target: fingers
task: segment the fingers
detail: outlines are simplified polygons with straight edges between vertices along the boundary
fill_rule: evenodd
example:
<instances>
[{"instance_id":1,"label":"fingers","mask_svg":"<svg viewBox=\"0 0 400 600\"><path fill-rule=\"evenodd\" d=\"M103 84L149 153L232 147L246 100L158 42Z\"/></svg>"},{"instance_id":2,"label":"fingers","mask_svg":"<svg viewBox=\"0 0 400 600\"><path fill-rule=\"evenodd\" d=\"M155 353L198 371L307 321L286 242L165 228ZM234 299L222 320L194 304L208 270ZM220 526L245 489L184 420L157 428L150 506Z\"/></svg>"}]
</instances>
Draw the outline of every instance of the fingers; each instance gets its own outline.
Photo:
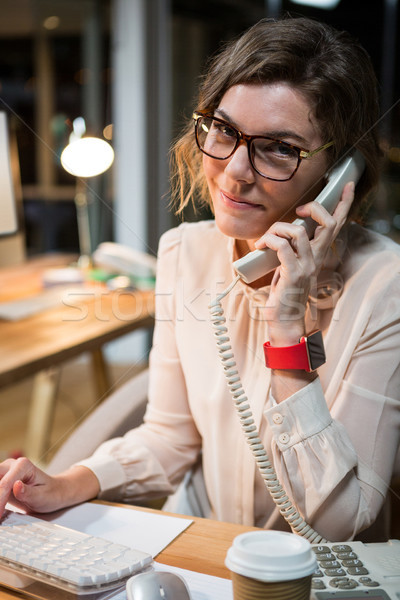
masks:
<instances>
[{"instance_id":1,"label":"fingers","mask_svg":"<svg viewBox=\"0 0 400 600\"><path fill-rule=\"evenodd\" d=\"M9 459L0 464L0 517L3 513L6 505L9 502L18 507L26 506L29 495L27 492L27 486L37 484L38 475L40 472L27 458L20 458L16 460Z\"/></svg>"},{"instance_id":2,"label":"fingers","mask_svg":"<svg viewBox=\"0 0 400 600\"><path fill-rule=\"evenodd\" d=\"M5 506L9 501L12 502L13 498L13 488L15 483L24 475L23 466L19 460L15 460L9 459L0 464L0 517L4 512Z\"/></svg>"},{"instance_id":3,"label":"fingers","mask_svg":"<svg viewBox=\"0 0 400 600\"><path fill-rule=\"evenodd\" d=\"M349 182L344 188L338 204L332 216L320 203L314 201L298 207L295 212L302 218L310 218L317 223L313 238L309 240L305 229L301 226L290 223L276 222L270 228L255 244L255 248L262 249L267 247L276 251L282 268L287 274L291 273L292 283L296 283L296 277L310 277L317 274L321 268L331 246L347 219L354 197L354 190L355 186L353 182Z\"/></svg>"},{"instance_id":4,"label":"fingers","mask_svg":"<svg viewBox=\"0 0 400 600\"><path fill-rule=\"evenodd\" d=\"M355 192L355 182L349 182L344 188L341 198L332 216L336 219L337 225L335 233L335 238L345 223L351 208L352 204L354 200Z\"/></svg>"},{"instance_id":5,"label":"fingers","mask_svg":"<svg viewBox=\"0 0 400 600\"><path fill-rule=\"evenodd\" d=\"M317 226L318 233L325 231L325 237L330 237L330 243L334 240L345 223L354 199L354 194L355 186L354 182L349 182L344 186L342 194L337 206L331 216L323 206L317 202L313 202L297 207L296 212L301 218L311 217L322 229Z\"/></svg>"},{"instance_id":6,"label":"fingers","mask_svg":"<svg viewBox=\"0 0 400 600\"><path fill-rule=\"evenodd\" d=\"M312 266L313 262L313 257L309 240L306 232L304 228L297 225L287 223L277 222L256 242L255 246L260 249L267 247L277 252L278 257L281 263L286 269L293 270L298 268L300 263L302 269L308 272L308 267Z\"/></svg>"}]
</instances>

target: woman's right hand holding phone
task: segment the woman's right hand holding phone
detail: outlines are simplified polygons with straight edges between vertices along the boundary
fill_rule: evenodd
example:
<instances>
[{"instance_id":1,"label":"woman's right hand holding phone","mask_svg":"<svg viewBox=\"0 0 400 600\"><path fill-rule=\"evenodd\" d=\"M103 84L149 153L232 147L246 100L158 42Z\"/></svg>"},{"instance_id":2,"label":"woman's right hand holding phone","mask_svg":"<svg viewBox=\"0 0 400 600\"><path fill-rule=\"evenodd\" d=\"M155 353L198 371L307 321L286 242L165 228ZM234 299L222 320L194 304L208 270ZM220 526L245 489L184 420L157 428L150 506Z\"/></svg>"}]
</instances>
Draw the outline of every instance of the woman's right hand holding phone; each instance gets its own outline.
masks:
<instances>
[{"instance_id":1,"label":"woman's right hand holding phone","mask_svg":"<svg viewBox=\"0 0 400 600\"><path fill-rule=\"evenodd\" d=\"M305 313L310 292L323 265L331 246L345 223L354 198L354 182L349 182L344 188L341 198L332 216L319 202L310 202L297 208L297 215L302 218L311 218L318 224L313 237L310 241L303 226L284 222L275 222L255 245L259 249L268 247L277 252L280 263L272 278L269 297L266 304L264 317L268 325L267 338L274 347L283 347L296 345L301 337L309 334L305 327ZM273 374L271 382L273 396L278 402L283 400L308 383L316 377L315 373L288 370Z\"/></svg>"}]
</instances>

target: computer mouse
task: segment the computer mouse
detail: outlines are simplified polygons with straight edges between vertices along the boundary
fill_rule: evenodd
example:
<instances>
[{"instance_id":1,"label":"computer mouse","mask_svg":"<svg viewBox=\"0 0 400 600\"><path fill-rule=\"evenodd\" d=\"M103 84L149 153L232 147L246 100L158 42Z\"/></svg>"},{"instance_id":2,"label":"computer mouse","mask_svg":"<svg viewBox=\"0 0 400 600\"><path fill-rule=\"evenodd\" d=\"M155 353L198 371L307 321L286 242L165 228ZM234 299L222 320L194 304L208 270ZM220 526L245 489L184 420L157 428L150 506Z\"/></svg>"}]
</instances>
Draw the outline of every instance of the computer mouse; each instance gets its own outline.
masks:
<instances>
[{"instance_id":1,"label":"computer mouse","mask_svg":"<svg viewBox=\"0 0 400 600\"><path fill-rule=\"evenodd\" d=\"M144 572L134 575L126 583L127 600L191 600L191 596L188 588L182 577L174 573L163 571L157 571L153 570Z\"/></svg>"}]
</instances>

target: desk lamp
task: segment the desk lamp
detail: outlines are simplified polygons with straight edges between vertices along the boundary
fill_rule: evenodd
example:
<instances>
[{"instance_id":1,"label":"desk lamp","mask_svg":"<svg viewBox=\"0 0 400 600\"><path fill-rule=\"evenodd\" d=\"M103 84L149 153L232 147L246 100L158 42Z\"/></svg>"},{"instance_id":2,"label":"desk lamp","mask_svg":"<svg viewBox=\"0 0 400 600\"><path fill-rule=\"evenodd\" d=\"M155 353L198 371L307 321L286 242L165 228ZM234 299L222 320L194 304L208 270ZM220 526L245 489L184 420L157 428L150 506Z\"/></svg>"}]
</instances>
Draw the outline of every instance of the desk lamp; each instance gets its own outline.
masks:
<instances>
[{"instance_id":1,"label":"desk lamp","mask_svg":"<svg viewBox=\"0 0 400 600\"><path fill-rule=\"evenodd\" d=\"M77 184L75 198L74 197L77 213L78 231L80 250L81 255L79 261L79 266L86 267L90 265L91 243L87 195L87 184L85 179L99 175L107 170L113 162L114 158L114 152L110 144L104 140L96 137L80 137L82 138L72 140L65 148L62 153L60 158L63 168L69 173L73 175L77 178Z\"/></svg>"}]
</instances>

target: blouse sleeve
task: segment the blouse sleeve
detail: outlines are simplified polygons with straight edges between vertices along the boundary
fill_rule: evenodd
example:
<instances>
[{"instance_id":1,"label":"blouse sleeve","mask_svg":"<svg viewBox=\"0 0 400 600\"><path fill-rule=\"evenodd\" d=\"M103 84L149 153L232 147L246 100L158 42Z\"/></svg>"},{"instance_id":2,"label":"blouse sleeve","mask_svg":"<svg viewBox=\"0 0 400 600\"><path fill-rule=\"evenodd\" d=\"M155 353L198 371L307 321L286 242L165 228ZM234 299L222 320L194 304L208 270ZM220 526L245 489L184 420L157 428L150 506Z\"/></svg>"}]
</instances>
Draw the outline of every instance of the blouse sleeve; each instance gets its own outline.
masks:
<instances>
[{"instance_id":1,"label":"blouse sleeve","mask_svg":"<svg viewBox=\"0 0 400 600\"><path fill-rule=\"evenodd\" d=\"M101 489L99 497L104 498L121 499L125 501L139 500L165 496L172 493L190 465L195 461L201 446L201 439L193 421L188 405L185 384L174 336L176 279L179 266L180 230L177 228L166 233L160 240L157 268L156 289L156 321L152 349L150 355L150 369L149 400L143 425L128 432L125 436L106 441L95 452L92 457L78 463L91 469L98 478Z\"/></svg>"},{"instance_id":2,"label":"blouse sleeve","mask_svg":"<svg viewBox=\"0 0 400 600\"><path fill-rule=\"evenodd\" d=\"M319 378L281 403L266 409L265 415L273 432L272 452L275 466L281 483L304 518L317 531L329 540L350 539L373 523L378 514L389 487L400 436L400 372L399 359L400 337L400 279L398 275L381 295L354 352L334 402L329 412Z\"/></svg>"}]
</instances>

